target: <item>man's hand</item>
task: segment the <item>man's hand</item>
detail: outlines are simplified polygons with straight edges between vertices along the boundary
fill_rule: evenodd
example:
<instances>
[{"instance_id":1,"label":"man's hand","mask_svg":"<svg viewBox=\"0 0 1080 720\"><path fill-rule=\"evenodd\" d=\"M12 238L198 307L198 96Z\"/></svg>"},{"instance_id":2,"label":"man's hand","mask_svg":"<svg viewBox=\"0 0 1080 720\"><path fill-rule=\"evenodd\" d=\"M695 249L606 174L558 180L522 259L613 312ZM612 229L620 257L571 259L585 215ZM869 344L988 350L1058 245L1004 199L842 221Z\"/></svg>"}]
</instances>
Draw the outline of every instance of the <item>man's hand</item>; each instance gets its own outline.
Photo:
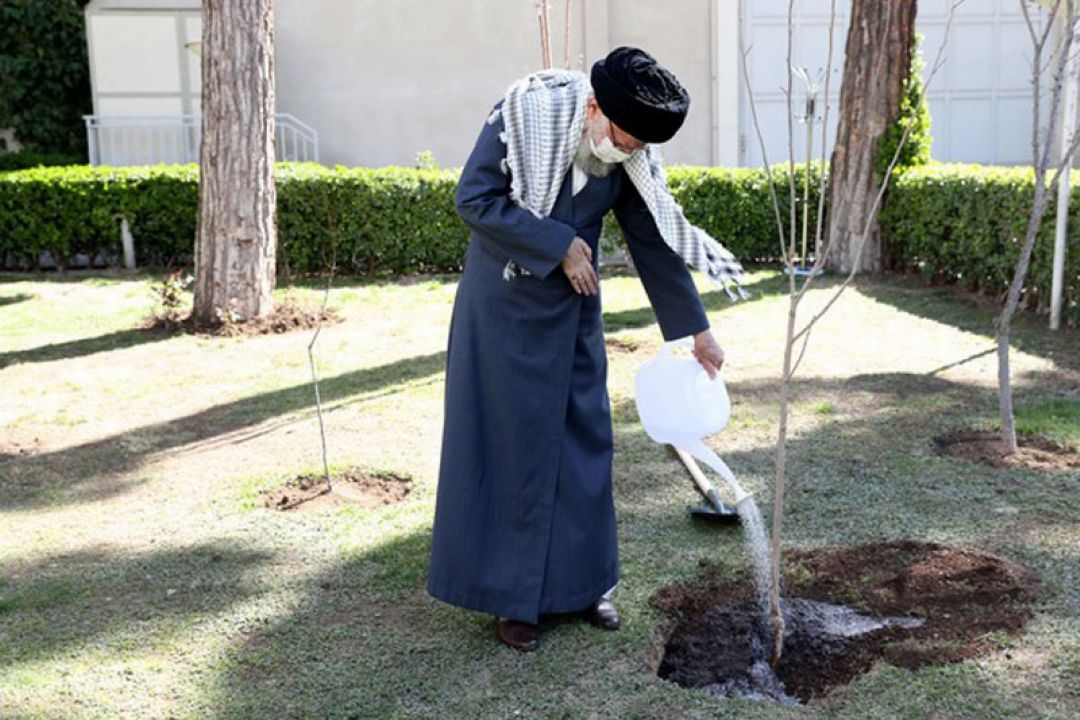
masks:
<instances>
[{"instance_id":1,"label":"man's hand","mask_svg":"<svg viewBox=\"0 0 1080 720\"><path fill-rule=\"evenodd\" d=\"M598 291L599 279L592 265L592 252L587 242L579 237L575 237L561 263L562 268L575 291L580 294L595 295Z\"/></svg>"},{"instance_id":2,"label":"man's hand","mask_svg":"<svg viewBox=\"0 0 1080 720\"><path fill-rule=\"evenodd\" d=\"M694 335L694 346L692 353L708 374L711 379L715 379L717 373L720 369L724 360L724 353L717 343L710 330L706 330Z\"/></svg>"}]
</instances>

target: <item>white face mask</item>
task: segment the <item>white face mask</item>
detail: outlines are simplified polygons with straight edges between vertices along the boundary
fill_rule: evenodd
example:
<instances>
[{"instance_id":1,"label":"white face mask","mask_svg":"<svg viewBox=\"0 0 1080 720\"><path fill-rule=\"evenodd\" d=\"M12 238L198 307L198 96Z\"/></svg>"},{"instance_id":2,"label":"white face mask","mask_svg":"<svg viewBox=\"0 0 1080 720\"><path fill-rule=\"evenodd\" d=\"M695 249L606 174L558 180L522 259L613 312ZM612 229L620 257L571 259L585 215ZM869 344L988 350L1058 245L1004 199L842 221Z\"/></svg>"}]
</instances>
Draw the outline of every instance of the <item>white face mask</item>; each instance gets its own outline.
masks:
<instances>
[{"instance_id":1,"label":"white face mask","mask_svg":"<svg viewBox=\"0 0 1080 720\"><path fill-rule=\"evenodd\" d=\"M589 140L592 153L601 161L614 164L623 162L630 157L630 154L624 152L615 147L610 138L605 136L598 146L590 134Z\"/></svg>"}]
</instances>

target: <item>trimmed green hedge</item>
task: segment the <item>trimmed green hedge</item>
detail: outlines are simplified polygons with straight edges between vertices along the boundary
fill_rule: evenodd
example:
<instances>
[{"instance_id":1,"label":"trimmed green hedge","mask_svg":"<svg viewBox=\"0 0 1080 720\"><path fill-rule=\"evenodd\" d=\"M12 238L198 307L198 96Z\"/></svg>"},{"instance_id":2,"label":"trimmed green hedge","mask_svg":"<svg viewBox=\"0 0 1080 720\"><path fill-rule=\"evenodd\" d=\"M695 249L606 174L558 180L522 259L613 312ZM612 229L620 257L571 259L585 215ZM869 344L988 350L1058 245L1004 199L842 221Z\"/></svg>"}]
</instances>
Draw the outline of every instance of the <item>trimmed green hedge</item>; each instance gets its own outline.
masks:
<instances>
[{"instance_id":1,"label":"trimmed green hedge","mask_svg":"<svg viewBox=\"0 0 1080 720\"><path fill-rule=\"evenodd\" d=\"M365 274L428 272L459 269L468 239L468 229L454 211L454 197L459 171L395 167L377 168L329 168L313 163L281 164L277 168L279 262L293 272L309 272L327 269L336 245L337 265L347 271Z\"/></svg>"},{"instance_id":2,"label":"trimmed green hedge","mask_svg":"<svg viewBox=\"0 0 1080 720\"><path fill-rule=\"evenodd\" d=\"M346 168L329 169L316 163L281 163L277 165L279 264L299 273L328 268L336 240L339 267L359 273L398 273L458 269L469 234L452 207L457 172L433 170ZM47 250L64 265L74 253L120 255L119 216L126 216L134 238L139 265L167 265L191 261L197 220L198 164L165 166L37 168L0 175L0 256L15 257L29 267L40 252Z\"/></svg>"},{"instance_id":3,"label":"trimmed green hedge","mask_svg":"<svg viewBox=\"0 0 1080 720\"><path fill-rule=\"evenodd\" d=\"M327 269L336 244L338 267L360 274L389 274L458 270L468 239L468 230L455 211L453 201L459 170L400 168L330 168L314 163L278 163L277 168L279 265L295 273ZM0 175L0 255L20 257L26 265L46 249L62 263L74 253L120 255L118 216L126 217L136 240L137 261L141 266L181 263L192 256L197 212L198 165L136 167L41 167ZM667 170L673 191L692 221L702 226L744 260L764 260L777 256L778 242L765 174L763 170L674 167ZM786 220L787 188L783 170L773 170ZM816 211L816 192L810 202Z\"/></svg>"},{"instance_id":4,"label":"trimmed green hedge","mask_svg":"<svg viewBox=\"0 0 1080 720\"><path fill-rule=\"evenodd\" d=\"M1034 173L1030 167L1001 167L958 164L933 164L906 170L894 177L880 218L892 269L914 269L933 279L955 283L967 288L999 296L1010 284L1023 241L1034 191ZM1026 305L1041 311L1048 311L1051 283L1056 193L1052 188L1050 205L1041 225L1025 285ZM1065 274L1063 317L1073 324L1080 323L1080 187L1080 172L1074 172L1069 216Z\"/></svg>"},{"instance_id":5,"label":"trimmed green hedge","mask_svg":"<svg viewBox=\"0 0 1080 720\"><path fill-rule=\"evenodd\" d=\"M675 166L666 170L669 187L690 221L703 229L729 249L743 262L779 260L781 245L769 188L770 176L761 168L738 168ZM790 218L790 192L786 164L772 166L770 173L777 197L786 239ZM810 166L808 249L812 253L816 226L821 162L815 162ZM804 164L795 166L796 219L796 250L801 252L802 202L806 172Z\"/></svg>"},{"instance_id":6,"label":"trimmed green hedge","mask_svg":"<svg viewBox=\"0 0 1080 720\"><path fill-rule=\"evenodd\" d=\"M19 143L28 150L74 154L80 158L75 162L86 162L86 132L82 115L93 112L84 8L90 0L3 0L0 4L0 120L0 128L12 127Z\"/></svg>"},{"instance_id":7,"label":"trimmed green hedge","mask_svg":"<svg viewBox=\"0 0 1080 720\"><path fill-rule=\"evenodd\" d=\"M469 231L453 209L458 170L400 168L330 168L314 163L277 164L279 266L291 272L325 271L336 246L338 266L345 272L376 275L457 270L464 253ZM118 168L78 166L37 168L0 174L0 257L21 257L27 265L44 249L63 261L74 253L120 255L118 215L129 219L141 266L190 262L196 225L198 166L192 165ZM1025 223L1033 189L1032 169L933 164L895 174L881 218L893 269L916 269L931 277L998 294L1007 287L1016 258ZM761 169L674 166L667 170L670 187L689 218L719 240L744 262L775 260L779 246L766 172ZM1054 212L1052 205L1045 218L1027 282L1027 295L1041 307L1049 296ZM1066 282L1066 318L1080 322L1080 187L1071 212ZM788 219L788 189L783 165L771 169L786 226ZM815 225L820 165L811 165L811 235ZM796 179L798 221L801 228L802 167Z\"/></svg>"},{"instance_id":8,"label":"trimmed green hedge","mask_svg":"<svg viewBox=\"0 0 1080 720\"><path fill-rule=\"evenodd\" d=\"M75 253L84 253L92 257L99 252L116 256L120 254L119 215L126 216L136 239L137 261L145 265L161 265L180 261L192 253L197 209L197 165L112 168L80 166L40 167L0 175L0 256L14 257L33 268L38 254L47 249L62 266Z\"/></svg>"},{"instance_id":9,"label":"trimmed green hedge","mask_svg":"<svg viewBox=\"0 0 1080 720\"><path fill-rule=\"evenodd\" d=\"M17 150L19 151L0 152L0 172L7 172L42 166L76 165L85 162L85 157L80 158L70 154L58 153L45 153L29 150Z\"/></svg>"}]
</instances>

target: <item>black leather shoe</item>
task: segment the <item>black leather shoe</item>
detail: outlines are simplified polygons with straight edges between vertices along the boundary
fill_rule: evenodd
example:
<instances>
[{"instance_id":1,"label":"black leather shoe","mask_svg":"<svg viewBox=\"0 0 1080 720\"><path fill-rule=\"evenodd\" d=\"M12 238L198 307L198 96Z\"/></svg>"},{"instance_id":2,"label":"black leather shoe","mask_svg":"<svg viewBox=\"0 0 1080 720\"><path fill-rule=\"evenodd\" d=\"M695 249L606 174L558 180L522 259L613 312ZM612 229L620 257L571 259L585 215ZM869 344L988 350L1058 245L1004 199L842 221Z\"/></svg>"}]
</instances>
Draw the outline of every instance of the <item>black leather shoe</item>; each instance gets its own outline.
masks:
<instances>
[{"instance_id":1,"label":"black leather shoe","mask_svg":"<svg viewBox=\"0 0 1080 720\"><path fill-rule=\"evenodd\" d=\"M589 622L595 626L609 630L615 630L619 628L620 624L618 614L616 609L609 599L602 599L584 611L584 615Z\"/></svg>"},{"instance_id":2,"label":"black leather shoe","mask_svg":"<svg viewBox=\"0 0 1080 720\"><path fill-rule=\"evenodd\" d=\"M521 651L532 651L538 647L540 634L538 626L524 622L496 617L495 620L498 636L501 641L509 646Z\"/></svg>"}]
</instances>

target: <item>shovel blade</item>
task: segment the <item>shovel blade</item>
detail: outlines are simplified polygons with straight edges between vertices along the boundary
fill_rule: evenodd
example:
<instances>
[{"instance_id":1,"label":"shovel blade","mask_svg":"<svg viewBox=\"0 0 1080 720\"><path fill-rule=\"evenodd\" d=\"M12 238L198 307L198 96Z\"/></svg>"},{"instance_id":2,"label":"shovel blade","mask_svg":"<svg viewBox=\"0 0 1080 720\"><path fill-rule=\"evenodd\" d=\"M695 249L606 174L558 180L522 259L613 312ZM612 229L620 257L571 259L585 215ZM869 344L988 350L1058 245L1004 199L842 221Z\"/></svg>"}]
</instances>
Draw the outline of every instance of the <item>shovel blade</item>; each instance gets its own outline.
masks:
<instances>
[{"instance_id":1,"label":"shovel blade","mask_svg":"<svg viewBox=\"0 0 1080 720\"><path fill-rule=\"evenodd\" d=\"M690 506L686 509L692 517L719 523L730 524L739 524L739 516L736 510L724 506L722 511L710 506Z\"/></svg>"}]
</instances>

